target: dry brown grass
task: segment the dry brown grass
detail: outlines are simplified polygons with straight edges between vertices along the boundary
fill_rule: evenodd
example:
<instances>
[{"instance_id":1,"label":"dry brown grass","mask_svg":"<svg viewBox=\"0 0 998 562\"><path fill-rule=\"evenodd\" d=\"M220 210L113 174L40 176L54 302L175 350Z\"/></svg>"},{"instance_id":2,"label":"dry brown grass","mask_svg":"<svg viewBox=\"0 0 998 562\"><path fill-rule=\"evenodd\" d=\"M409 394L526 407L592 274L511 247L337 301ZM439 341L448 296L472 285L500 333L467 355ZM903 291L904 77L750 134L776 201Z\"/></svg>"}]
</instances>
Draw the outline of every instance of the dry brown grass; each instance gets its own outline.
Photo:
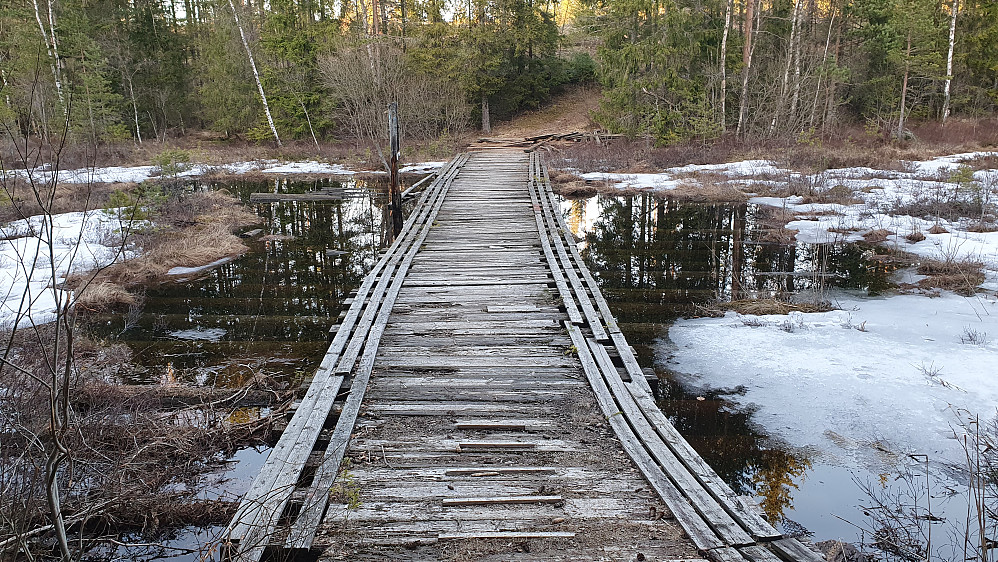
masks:
<instances>
[{"instance_id":1,"label":"dry brown grass","mask_svg":"<svg viewBox=\"0 0 998 562\"><path fill-rule=\"evenodd\" d=\"M931 234L942 234L950 232L945 228L938 224L935 224L927 231Z\"/></svg>"},{"instance_id":2,"label":"dry brown grass","mask_svg":"<svg viewBox=\"0 0 998 562\"><path fill-rule=\"evenodd\" d=\"M82 310L91 313L100 313L123 307L137 304L139 299L119 285L104 281L99 281L84 286L76 296L74 301L77 311Z\"/></svg>"},{"instance_id":3,"label":"dry brown grass","mask_svg":"<svg viewBox=\"0 0 998 562\"><path fill-rule=\"evenodd\" d=\"M912 232L905 236L906 240L912 243L920 242L926 239L926 236L919 230L913 230Z\"/></svg>"},{"instance_id":4,"label":"dry brown grass","mask_svg":"<svg viewBox=\"0 0 998 562\"><path fill-rule=\"evenodd\" d=\"M135 188L135 184L68 184L57 184L53 195L46 186L40 186L40 196L43 201L47 201L51 195L52 202L50 211L55 214L71 212L79 212L100 209L107 205L111 193L117 189L128 190ZM12 196L8 202L5 191L0 190L4 195L0 197L0 222L8 222L30 216L43 214L43 210L26 182L20 179L8 180L7 186Z\"/></svg>"},{"instance_id":5,"label":"dry brown grass","mask_svg":"<svg viewBox=\"0 0 998 562\"><path fill-rule=\"evenodd\" d=\"M236 229L259 222L258 217L241 204L235 197L223 191L210 191L183 195L164 204L156 222L166 227L138 237L143 250L140 256L114 265L100 272L95 279L96 284L112 284L126 289L163 278L172 267L196 267L242 253L247 249L242 240L232 232Z\"/></svg>"},{"instance_id":6,"label":"dry brown grass","mask_svg":"<svg viewBox=\"0 0 998 562\"><path fill-rule=\"evenodd\" d=\"M760 206L758 220L759 228L759 241L764 243L785 244L792 243L796 237L797 231L786 228L787 223L796 220L795 214L785 208L768 206Z\"/></svg>"},{"instance_id":7,"label":"dry brown grass","mask_svg":"<svg viewBox=\"0 0 998 562\"><path fill-rule=\"evenodd\" d=\"M590 184L580 176L571 171L553 168L548 171L553 190L556 194L571 198L589 197L599 192L596 186Z\"/></svg>"},{"instance_id":8,"label":"dry brown grass","mask_svg":"<svg viewBox=\"0 0 998 562\"><path fill-rule=\"evenodd\" d=\"M825 312L836 309L830 302L796 303L792 303L775 299L743 299L722 303L718 303L716 308L726 311L734 311L740 314L755 315L780 315L795 312L811 313L818 312Z\"/></svg>"},{"instance_id":9,"label":"dry brown grass","mask_svg":"<svg viewBox=\"0 0 998 562\"><path fill-rule=\"evenodd\" d=\"M929 259L923 261L918 265L917 272L928 277L919 281L917 285L924 289L939 289L951 291L964 296L970 296L976 293L978 286L983 283L986 277L982 270L983 263L969 260L964 261L954 260L935 260Z\"/></svg>"},{"instance_id":10,"label":"dry brown grass","mask_svg":"<svg viewBox=\"0 0 998 562\"><path fill-rule=\"evenodd\" d=\"M673 189L662 193L668 199L684 201L708 203L735 202L743 202L748 200L748 196L737 188L725 182L710 181L707 177L703 179L707 180L698 183L688 182L683 182Z\"/></svg>"},{"instance_id":11,"label":"dry brown grass","mask_svg":"<svg viewBox=\"0 0 998 562\"><path fill-rule=\"evenodd\" d=\"M889 237L895 234L895 232L884 229L874 229L864 234L862 239L871 244L878 244L887 241Z\"/></svg>"}]
</instances>

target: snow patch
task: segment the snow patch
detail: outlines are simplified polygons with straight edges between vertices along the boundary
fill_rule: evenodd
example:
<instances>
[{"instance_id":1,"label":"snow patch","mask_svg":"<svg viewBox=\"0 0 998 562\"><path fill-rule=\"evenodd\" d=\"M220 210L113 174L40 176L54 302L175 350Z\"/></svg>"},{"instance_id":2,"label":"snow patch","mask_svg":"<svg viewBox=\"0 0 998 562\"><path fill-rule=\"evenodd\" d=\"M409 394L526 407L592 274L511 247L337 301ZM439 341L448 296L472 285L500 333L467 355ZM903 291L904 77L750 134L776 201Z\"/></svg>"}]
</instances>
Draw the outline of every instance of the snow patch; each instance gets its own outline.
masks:
<instances>
[{"instance_id":1,"label":"snow patch","mask_svg":"<svg viewBox=\"0 0 998 562\"><path fill-rule=\"evenodd\" d=\"M122 232L145 225L121 220L119 214L128 212L124 209L57 214L49 218L41 215L0 225L0 327L28 326L55 320L57 307L64 305L71 292L56 288L69 274L91 270L133 257L135 252L122 246Z\"/></svg>"},{"instance_id":2,"label":"snow patch","mask_svg":"<svg viewBox=\"0 0 998 562\"><path fill-rule=\"evenodd\" d=\"M958 408L990 418L998 402L998 379L993 371L998 362L998 300L981 296L966 298L950 294L935 299L911 294L880 299L839 298L840 310L823 313L760 316L729 313L724 317L679 320L669 329L669 341L659 341L658 356L671 356L668 362L686 384L717 389L737 389L744 391L727 397L740 407L755 406L754 419L771 433L796 447L816 447L829 462L870 467L879 458L869 448L846 446L850 443L889 442L891 450L929 454L933 459L959 463L964 453L952 436Z\"/></svg>"}]
</instances>

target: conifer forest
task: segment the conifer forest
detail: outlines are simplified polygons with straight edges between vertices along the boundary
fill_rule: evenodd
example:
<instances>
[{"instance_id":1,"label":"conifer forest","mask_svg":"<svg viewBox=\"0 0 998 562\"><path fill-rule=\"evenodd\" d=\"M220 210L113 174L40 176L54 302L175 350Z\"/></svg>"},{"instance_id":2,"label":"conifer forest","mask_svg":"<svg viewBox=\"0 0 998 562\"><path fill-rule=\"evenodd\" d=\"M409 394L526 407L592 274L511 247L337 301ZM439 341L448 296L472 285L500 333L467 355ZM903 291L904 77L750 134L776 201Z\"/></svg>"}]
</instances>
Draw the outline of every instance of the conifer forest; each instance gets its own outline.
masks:
<instances>
[{"instance_id":1,"label":"conifer forest","mask_svg":"<svg viewBox=\"0 0 998 562\"><path fill-rule=\"evenodd\" d=\"M409 137L428 139L489 125L540 104L568 84L598 81L604 94L594 120L609 132L652 137L660 146L725 134L804 139L851 122L903 138L908 120L992 115L998 102L998 3L994 0L727 0L470 0L461 3L436 0L100 0L10 0L0 8L0 118L26 134L49 138L67 120L72 139L98 143L126 139L138 142L201 130L279 144L292 138L313 142L345 135L367 135L365 113L384 100L399 101Z\"/></svg>"}]
</instances>

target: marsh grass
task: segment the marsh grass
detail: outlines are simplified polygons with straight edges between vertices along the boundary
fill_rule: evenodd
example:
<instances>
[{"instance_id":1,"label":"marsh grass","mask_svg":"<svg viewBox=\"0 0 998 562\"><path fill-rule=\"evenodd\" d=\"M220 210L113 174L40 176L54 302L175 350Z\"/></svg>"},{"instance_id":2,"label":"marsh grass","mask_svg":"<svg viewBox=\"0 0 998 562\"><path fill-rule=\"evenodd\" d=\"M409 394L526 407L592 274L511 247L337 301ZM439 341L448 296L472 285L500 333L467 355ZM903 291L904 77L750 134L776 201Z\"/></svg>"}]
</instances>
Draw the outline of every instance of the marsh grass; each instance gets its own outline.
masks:
<instances>
[{"instance_id":1,"label":"marsh grass","mask_svg":"<svg viewBox=\"0 0 998 562\"><path fill-rule=\"evenodd\" d=\"M942 260L926 259L918 265L917 274L928 276L917 283L920 288L927 289L940 289L950 291L965 296L971 296L975 294L979 285L984 282L986 277L982 270L983 263L971 260L948 259Z\"/></svg>"},{"instance_id":2,"label":"marsh grass","mask_svg":"<svg viewBox=\"0 0 998 562\"><path fill-rule=\"evenodd\" d=\"M809 302L794 303L776 299L742 299L716 304L717 308L724 311L733 311L740 314L760 316L765 315L784 315L792 312L809 313L827 312L835 309L831 302L820 300Z\"/></svg>"}]
</instances>

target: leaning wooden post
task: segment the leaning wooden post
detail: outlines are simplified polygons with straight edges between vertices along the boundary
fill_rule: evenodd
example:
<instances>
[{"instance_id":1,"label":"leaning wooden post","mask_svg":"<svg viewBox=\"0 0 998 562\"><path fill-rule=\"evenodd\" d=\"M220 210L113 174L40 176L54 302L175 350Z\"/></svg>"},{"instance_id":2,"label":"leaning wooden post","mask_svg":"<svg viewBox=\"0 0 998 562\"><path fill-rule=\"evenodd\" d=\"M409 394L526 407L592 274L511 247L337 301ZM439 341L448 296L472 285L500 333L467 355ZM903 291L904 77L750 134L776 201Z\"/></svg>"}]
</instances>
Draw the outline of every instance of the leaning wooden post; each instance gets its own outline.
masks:
<instances>
[{"instance_id":1,"label":"leaning wooden post","mask_svg":"<svg viewBox=\"0 0 998 562\"><path fill-rule=\"evenodd\" d=\"M390 206L392 225L392 239L401 233L403 224L402 213L402 201L399 178L400 136L397 103L393 102L389 106L390 165Z\"/></svg>"}]
</instances>

